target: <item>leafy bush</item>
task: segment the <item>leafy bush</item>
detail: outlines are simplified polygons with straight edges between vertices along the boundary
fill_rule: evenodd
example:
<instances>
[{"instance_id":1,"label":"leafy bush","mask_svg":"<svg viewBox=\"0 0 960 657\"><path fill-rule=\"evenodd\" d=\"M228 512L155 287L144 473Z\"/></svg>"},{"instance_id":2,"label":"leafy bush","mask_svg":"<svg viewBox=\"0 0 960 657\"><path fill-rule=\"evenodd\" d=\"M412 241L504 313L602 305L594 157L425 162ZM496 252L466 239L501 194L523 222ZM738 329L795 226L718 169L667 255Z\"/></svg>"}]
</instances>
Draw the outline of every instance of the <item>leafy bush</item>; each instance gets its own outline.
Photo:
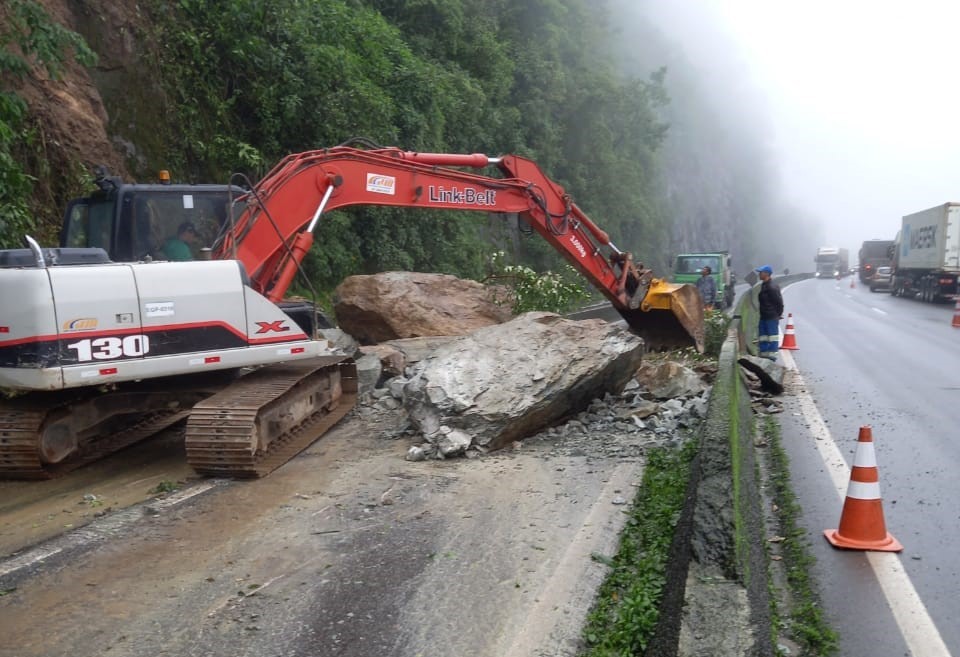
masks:
<instances>
[{"instance_id":1,"label":"leafy bush","mask_svg":"<svg viewBox=\"0 0 960 657\"><path fill-rule=\"evenodd\" d=\"M709 356L718 357L723 343L725 341L730 324L731 319L720 310L713 309L705 312L704 323L705 321L705 346L704 353Z\"/></svg>"},{"instance_id":2,"label":"leafy bush","mask_svg":"<svg viewBox=\"0 0 960 657\"><path fill-rule=\"evenodd\" d=\"M577 271L567 264L561 272L547 271L539 274L527 266L506 264L504 251L499 251L492 254L491 265L494 273L484 281L488 283L506 284L512 290L513 308L514 314L537 310L558 313L562 313L570 310L591 296Z\"/></svg>"}]
</instances>

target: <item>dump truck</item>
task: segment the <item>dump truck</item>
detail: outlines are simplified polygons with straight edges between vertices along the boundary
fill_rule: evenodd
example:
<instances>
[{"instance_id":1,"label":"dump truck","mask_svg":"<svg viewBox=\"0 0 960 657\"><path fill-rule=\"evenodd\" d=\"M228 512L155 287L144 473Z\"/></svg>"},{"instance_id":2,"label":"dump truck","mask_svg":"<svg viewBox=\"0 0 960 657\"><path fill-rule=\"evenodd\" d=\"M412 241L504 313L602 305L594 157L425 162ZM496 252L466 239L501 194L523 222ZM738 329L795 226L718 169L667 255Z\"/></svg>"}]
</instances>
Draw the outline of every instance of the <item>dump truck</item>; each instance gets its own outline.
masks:
<instances>
[{"instance_id":1,"label":"dump truck","mask_svg":"<svg viewBox=\"0 0 960 657\"><path fill-rule=\"evenodd\" d=\"M893 244L893 270L890 286L893 296L916 297L926 302L936 303L958 295L958 278L960 274L960 203L949 202L938 206L902 217L901 225Z\"/></svg>"},{"instance_id":2,"label":"dump truck","mask_svg":"<svg viewBox=\"0 0 960 657\"><path fill-rule=\"evenodd\" d=\"M701 274L703 267L707 266L711 268L712 275L716 283L718 307L729 308L734 304L736 277L732 270L731 259L728 251L718 251L695 253L684 253L677 255L674 263L672 281L679 284L691 284L695 285Z\"/></svg>"},{"instance_id":3,"label":"dump truck","mask_svg":"<svg viewBox=\"0 0 960 657\"><path fill-rule=\"evenodd\" d=\"M349 144L287 156L242 197L240 215L223 220L202 260L172 261L155 238L134 249L138 236L158 237L151 213L69 212L64 247L46 249L26 235L27 248L0 251L0 387L26 393L0 400L0 478L42 479L57 476L186 419L186 459L199 473L217 476L263 477L317 439L356 404L357 367L349 357L332 352L307 313L296 319L284 304L286 294L314 241L313 232L324 214L338 208L374 205L518 215L603 293L649 348L688 346L703 350L704 316L696 288L664 281L619 247L533 161L517 155L418 153L391 147L371 147L366 140L361 148ZM174 204L186 207L197 202L184 191ZM493 176L474 172L489 167L500 173Z\"/></svg>"}]
</instances>

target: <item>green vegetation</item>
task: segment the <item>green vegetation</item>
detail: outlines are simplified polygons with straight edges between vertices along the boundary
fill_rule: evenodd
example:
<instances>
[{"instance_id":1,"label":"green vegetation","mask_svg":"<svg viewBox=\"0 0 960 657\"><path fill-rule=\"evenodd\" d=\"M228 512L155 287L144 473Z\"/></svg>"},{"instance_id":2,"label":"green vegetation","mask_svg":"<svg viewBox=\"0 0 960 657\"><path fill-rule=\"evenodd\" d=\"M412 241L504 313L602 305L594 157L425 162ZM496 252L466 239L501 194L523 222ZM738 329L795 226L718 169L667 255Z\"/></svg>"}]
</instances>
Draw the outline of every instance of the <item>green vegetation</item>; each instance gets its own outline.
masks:
<instances>
[{"instance_id":1,"label":"green vegetation","mask_svg":"<svg viewBox=\"0 0 960 657\"><path fill-rule=\"evenodd\" d=\"M179 489L179 484L176 482L164 480L148 491L151 494L160 495L174 492Z\"/></svg>"},{"instance_id":2,"label":"green vegetation","mask_svg":"<svg viewBox=\"0 0 960 657\"><path fill-rule=\"evenodd\" d=\"M540 310L558 313L565 313L591 297L581 277L571 266L566 265L560 273L549 271L538 274L528 267L517 265L504 264L505 254L501 251L493 254L491 261L493 272L483 281L488 284L503 285L508 288L512 312L516 314L534 310Z\"/></svg>"},{"instance_id":3,"label":"green vegetation","mask_svg":"<svg viewBox=\"0 0 960 657\"><path fill-rule=\"evenodd\" d=\"M44 148L55 139L63 151L68 135L46 134L44 108L28 108L14 83L38 66L54 77L69 61L89 65L95 60L89 42L111 65L90 73L109 116L108 133L114 144L127 143L126 173L139 180L152 179L157 169L170 169L176 180L227 182L235 171L255 181L284 156L367 138L368 142L420 151L514 153L532 158L626 251L655 271L666 271L677 241L688 242L685 217L701 215L675 205L695 189L699 205L730 208L737 217L770 217L769 194L759 182L766 164L762 157L741 159L737 169L700 163L722 161L726 148L693 136L724 134L726 128L707 97L691 79L693 70L639 8L628 8L632 33L624 32L624 0L320 0L147 0L122 20L133 50L119 49L103 36L116 18L75 11L77 34L53 22L34 0L9 0L0 10L0 140L0 245L17 244L25 231L55 240L59 213L83 179L90 152L50 155ZM432 212L366 206L330 213L321 223L304 268L321 300L347 275L394 270L437 271L479 280L490 274L490 253L505 252L505 263L565 285L564 262L545 240L509 225L504 217L472 212ZM744 179L703 186L698 179L667 179L681 151L688 167L708 171L734 171ZM736 140L736 149L760 150L762 134ZM681 93L683 108L670 101L668 87ZM725 203L714 203L706 189L721 190ZM676 119L683 128L673 133L667 122ZM665 61L675 62L680 71L666 71ZM753 226L736 224L746 238Z\"/></svg>"},{"instance_id":4,"label":"green vegetation","mask_svg":"<svg viewBox=\"0 0 960 657\"><path fill-rule=\"evenodd\" d=\"M690 440L681 450L658 449L651 452L644 470L643 480L633 503L616 556L611 559L600 556L593 557L612 568L599 592L594 607L587 620L583 635L589 646L582 657L615 657L643 654L658 620L660 600L665 582L665 568L675 527L682 509L689 475L690 464L697 449L697 442Z\"/></svg>"},{"instance_id":5,"label":"green vegetation","mask_svg":"<svg viewBox=\"0 0 960 657\"><path fill-rule=\"evenodd\" d=\"M785 539L782 544L783 556L789 590L789 606L785 609L775 608L775 618L779 621L773 631L782 630L802 647L804 656L826 657L838 652L838 638L836 633L827 623L812 579L811 570L815 560L810 552L804 529L799 525L799 518L802 511L790 486L789 475L789 461L781 443L780 427L774 419L767 417L763 427L763 434L769 444L770 467L768 484L778 510L777 515L780 533Z\"/></svg>"},{"instance_id":6,"label":"green vegetation","mask_svg":"<svg viewBox=\"0 0 960 657\"><path fill-rule=\"evenodd\" d=\"M29 201L33 192L35 177L28 172L28 164L40 164L34 156L40 136L36 127L29 119L25 101L12 90L14 84L23 80L34 67L39 67L52 79L57 79L68 60L73 59L85 65L92 65L97 58L79 35L64 28L53 21L40 4L32 0L7 0L6 5L0 12L0 41L0 249L21 246L20 237L36 228Z\"/></svg>"},{"instance_id":7,"label":"green vegetation","mask_svg":"<svg viewBox=\"0 0 960 657\"><path fill-rule=\"evenodd\" d=\"M726 314L721 311L713 309L705 312L705 329L704 354L714 358L719 358L720 351L730 326L731 320Z\"/></svg>"}]
</instances>

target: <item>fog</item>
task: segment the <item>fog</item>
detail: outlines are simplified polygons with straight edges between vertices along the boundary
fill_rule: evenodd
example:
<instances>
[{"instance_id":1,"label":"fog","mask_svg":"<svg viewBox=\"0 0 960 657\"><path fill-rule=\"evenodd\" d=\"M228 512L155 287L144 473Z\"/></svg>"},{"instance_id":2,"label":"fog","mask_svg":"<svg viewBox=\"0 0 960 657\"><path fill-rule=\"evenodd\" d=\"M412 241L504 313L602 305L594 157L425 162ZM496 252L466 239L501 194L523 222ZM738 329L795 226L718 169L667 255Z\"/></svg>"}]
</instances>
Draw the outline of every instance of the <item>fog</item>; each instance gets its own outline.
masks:
<instances>
[{"instance_id":1,"label":"fog","mask_svg":"<svg viewBox=\"0 0 960 657\"><path fill-rule=\"evenodd\" d=\"M782 197L804 214L818 220L824 243L850 248L852 265L861 241L874 238L892 239L900 226L900 216L960 198L960 130L958 124L960 89L954 73L960 62L955 32L960 22L960 3L926 0L903 3L879 3L862 0L787 2L767 0L679 0L667 3L655 0L644 3L645 11L664 34L681 47L692 66L751 121L768 148Z\"/></svg>"}]
</instances>

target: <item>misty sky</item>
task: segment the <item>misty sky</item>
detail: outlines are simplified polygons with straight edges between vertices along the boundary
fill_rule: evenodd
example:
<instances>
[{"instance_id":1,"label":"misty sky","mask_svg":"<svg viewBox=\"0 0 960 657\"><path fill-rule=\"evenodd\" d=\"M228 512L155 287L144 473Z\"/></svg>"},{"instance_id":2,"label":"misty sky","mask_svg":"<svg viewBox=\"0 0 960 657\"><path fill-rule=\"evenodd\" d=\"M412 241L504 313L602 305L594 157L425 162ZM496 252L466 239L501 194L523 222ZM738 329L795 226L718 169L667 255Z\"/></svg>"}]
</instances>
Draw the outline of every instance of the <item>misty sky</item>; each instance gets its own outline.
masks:
<instances>
[{"instance_id":1,"label":"misty sky","mask_svg":"<svg viewBox=\"0 0 960 657\"><path fill-rule=\"evenodd\" d=\"M679 0L660 19L662 30L679 40L696 66L729 86L733 95L750 88L743 96L751 114L767 114L771 143L787 199L821 221L827 241L851 249L851 264L863 239L895 237L901 216L949 201L960 201L960 85L955 74L960 66L960 4L946 0L914 0L910 3L857 0L788 2L781 0Z\"/></svg>"}]
</instances>

